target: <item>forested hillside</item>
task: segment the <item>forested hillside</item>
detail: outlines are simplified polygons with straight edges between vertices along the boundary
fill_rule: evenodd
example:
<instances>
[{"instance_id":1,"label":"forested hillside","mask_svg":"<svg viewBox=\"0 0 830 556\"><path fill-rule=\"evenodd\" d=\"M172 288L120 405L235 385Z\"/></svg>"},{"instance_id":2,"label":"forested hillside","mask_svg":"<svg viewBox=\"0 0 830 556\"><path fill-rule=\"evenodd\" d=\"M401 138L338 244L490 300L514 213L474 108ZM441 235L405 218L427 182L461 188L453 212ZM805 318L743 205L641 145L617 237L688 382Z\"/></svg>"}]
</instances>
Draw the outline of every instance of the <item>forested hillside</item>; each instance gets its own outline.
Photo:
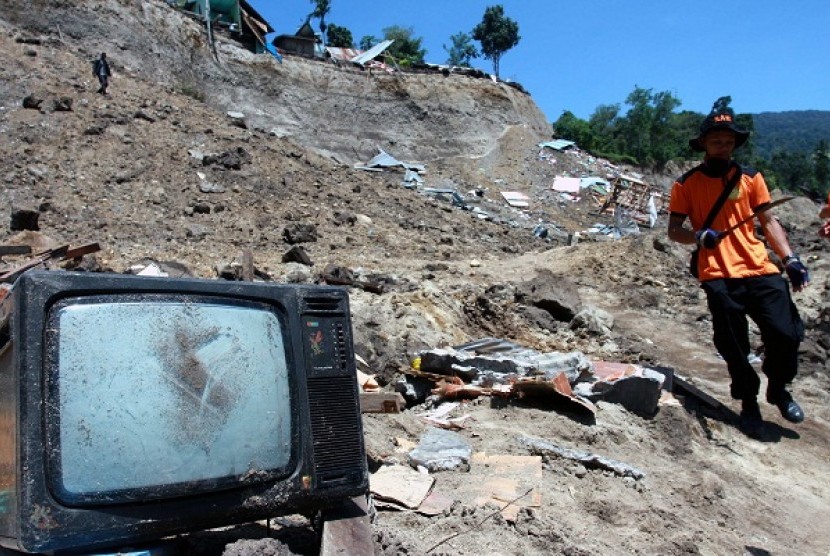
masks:
<instances>
[{"instance_id":1,"label":"forested hillside","mask_svg":"<svg viewBox=\"0 0 830 556\"><path fill-rule=\"evenodd\" d=\"M600 105L588 120L582 120L566 110L553 125L554 136L575 141L580 147L594 155L614 161L649 167L661 168L671 161L696 159L698 154L692 151L687 141L696 134L705 114L688 111L677 111L682 102L669 91L660 92L636 87L623 104ZM830 188L830 159L827 154L830 135L830 111L809 111L767 112L758 114L736 113L736 123L752 132L748 145L734 154L739 162L753 165L764 173L771 187L801 192L813 198L824 198ZM728 108L732 99L727 95L718 99L715 104Z\"/></svg>"},{"instance_id":2,"label":"forested hillside","mask_svg":"<svg viewBox=\"0 0 830 556\"><path fill-rule=\"evenodd\" d=\"M780 150L809 154L814 152L819 141L823 139L830 142L830 111L807 110L809 111L765 112L753 114L753 118L756 132L754 142L757 155L765 159L769 160L774 152Z\"/></svg>"}]
</instances>

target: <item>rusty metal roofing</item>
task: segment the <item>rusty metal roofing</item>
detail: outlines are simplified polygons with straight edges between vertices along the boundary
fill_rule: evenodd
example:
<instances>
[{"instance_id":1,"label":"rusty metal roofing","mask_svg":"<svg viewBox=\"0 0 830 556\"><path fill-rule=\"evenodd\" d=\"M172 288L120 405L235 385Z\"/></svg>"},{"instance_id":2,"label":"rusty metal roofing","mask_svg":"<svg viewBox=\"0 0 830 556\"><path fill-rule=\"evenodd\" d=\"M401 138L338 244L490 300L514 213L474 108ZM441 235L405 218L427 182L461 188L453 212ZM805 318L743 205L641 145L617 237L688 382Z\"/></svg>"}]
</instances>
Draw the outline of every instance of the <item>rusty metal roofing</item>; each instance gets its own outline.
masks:
<instances>
[{"instance_id":1,"label":"rusty metal roofing","mask_svg":"<svg viewBox=\"0 0 830 556\"><path fill-rule=\"evenodd\" d=\"M326 50L333 59L344 61L350 61L354 58L364 53L366 51L360 49L337 47L327 46Z\"/></svg>"}]
</instances>

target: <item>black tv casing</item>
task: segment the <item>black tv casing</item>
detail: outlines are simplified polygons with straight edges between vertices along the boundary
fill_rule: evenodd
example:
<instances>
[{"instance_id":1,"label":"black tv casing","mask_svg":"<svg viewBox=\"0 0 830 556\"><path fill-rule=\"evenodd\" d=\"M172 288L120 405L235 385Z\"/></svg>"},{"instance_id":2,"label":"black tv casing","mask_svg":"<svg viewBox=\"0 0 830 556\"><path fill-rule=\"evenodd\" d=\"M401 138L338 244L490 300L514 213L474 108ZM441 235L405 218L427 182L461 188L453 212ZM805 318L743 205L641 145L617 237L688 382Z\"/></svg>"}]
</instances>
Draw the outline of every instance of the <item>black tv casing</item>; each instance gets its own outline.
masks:
<instances>
[{"instance_id":1,"label":"black tv casing","mask_svg":"<svg viewBox=\"0 0 830 556\"><path fill-rule=\"evenodd\" d=\"M348 292L340 287L274 284L56 271L28 271L16 281L8 296L0 302L0 546L20 551L68 553L135 544L178 534L296 513L313 513L369 491L353 348ZM289 473L280 477L262 474L240 477L238 484L210 487L201 484L195 492L154 499L70 507L61 503L48 487L50 470L59 446L49 446L46 399L50 381L45 329L51 307L75 298L88 300L100 295L134 302L143 296L210 299L218 303L251 302L271 306L284 324L291 402L292 453ZM311 320L336 337L324 364L312 365L310 340L302 329Z\"/></svg>"}]
</instances>

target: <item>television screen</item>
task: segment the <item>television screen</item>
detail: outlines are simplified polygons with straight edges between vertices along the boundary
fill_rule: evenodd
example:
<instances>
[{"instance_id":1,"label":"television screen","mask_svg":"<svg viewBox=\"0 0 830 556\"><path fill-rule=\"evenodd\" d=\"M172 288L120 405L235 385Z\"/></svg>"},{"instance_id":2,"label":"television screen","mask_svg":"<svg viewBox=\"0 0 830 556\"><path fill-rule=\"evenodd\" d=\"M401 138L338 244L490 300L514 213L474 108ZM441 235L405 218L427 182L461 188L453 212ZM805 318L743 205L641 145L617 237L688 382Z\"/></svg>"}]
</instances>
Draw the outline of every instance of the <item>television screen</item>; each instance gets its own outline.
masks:
<instances>
[{"instance_id":1,"label":"television screen","mask_svg":"<svg viewBox=\"0 0 830 556\"><path fill-rule=\"evenodd\" d=\"M73 504L145 500L212 488L219 484L237 484L240 476L265 472L286 474L291 454L291 404L286 355L283 343L285 332L279 317L268 305L194 298L179 302L152 295L134 303L118 297L98 297L90 302L75 297L63 300L50 310L46 342L51 358L47 370L49 405L57 409L47 414L50 446L60 446L52 487L62 502Z\"/></svg>"},{"instance_id":2,"label":"television screen","mask_svg":"<svg viewBox=\"0 0 830 556\"><path fill-rule=\"evenodd\" d=\"M0 304L0 545L27 552L79 551L131 545L172 535L293 513L310 514L342 503L369 490L346 289L336 287L131 276L101 273L31 271L23 274Z\"/></svg>"}]
</instances>

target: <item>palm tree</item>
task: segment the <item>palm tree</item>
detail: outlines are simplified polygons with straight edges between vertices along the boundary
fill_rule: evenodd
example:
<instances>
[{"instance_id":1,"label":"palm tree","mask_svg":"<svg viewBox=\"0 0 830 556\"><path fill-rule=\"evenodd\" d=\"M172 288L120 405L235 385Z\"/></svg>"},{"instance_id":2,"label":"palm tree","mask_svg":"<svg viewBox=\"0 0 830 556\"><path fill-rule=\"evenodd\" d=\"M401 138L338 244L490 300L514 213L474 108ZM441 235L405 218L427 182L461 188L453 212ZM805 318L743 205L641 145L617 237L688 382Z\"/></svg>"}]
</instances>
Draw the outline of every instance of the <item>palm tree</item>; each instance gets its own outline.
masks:
<instances>
[{"instance_id":1,"label":"palm tree","mask_svg":"<svg viewBox=\"0 0 830 556\"><path fill-rule=\"evenodd\" d=\"M307 17L306 23L309 23L312 18L317 17L320 19L320 26L319 26L322 36L325 37L325 31L327 27L325 23L325 17L330 12L331 6L331 0L311 0L311 3L315 5L314 9Z\"/></svg>"}]
</instances>

